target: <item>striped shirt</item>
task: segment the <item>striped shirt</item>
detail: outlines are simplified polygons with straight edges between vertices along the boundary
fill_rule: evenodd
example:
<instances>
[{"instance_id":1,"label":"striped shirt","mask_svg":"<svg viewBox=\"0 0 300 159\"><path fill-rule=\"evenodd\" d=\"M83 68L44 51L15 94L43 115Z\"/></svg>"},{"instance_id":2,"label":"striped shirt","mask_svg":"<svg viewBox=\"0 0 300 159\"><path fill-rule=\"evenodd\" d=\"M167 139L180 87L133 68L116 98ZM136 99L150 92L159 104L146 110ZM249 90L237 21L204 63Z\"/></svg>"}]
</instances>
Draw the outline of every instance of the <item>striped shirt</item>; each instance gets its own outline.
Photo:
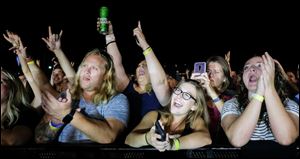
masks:
<instances>
[{"instance_id":1,"label":"striped shirt","mask_svg":"<svg viewBox=\"0 0 300 159\"><path fill-rule=\"evenodd\" d=\"M259 120L253 133L250 139L251 140L271 140L276 141L276 140L271 130L270 126L266 125L270 123L267 123L263 120ZM223 106L221 119L222 121L224 117L228 115L235 115L240 116L242 112L239 108L239 104L236 98L234 98L224 103L224 108ZM291 113L299 117L299 105L295 102L287 98L284 102L285 108L286 111ZM265 112L263 116L263 118L268 118L267 112Z\"/></svg>"}]
</instances>

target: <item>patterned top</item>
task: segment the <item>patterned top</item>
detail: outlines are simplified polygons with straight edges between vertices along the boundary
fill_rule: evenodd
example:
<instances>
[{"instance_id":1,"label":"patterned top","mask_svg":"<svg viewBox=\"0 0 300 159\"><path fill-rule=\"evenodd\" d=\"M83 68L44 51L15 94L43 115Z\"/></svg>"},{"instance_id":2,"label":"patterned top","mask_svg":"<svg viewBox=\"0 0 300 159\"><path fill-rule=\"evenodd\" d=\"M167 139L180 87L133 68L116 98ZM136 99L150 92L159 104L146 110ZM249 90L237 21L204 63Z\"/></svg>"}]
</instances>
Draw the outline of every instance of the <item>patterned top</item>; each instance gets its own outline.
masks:
<instances>
[{"instance_id":1,"label":"patterned top","mask_svg":"<svg viewBox=\"0 0 300 159\"><path fill-rule=\"evenodd\" d=\"M250 139L251 140L271 140L276 141L276 140L271 130L270 126L268 126L266 125L270 123L266 123L264 120L260 120L257 124L255 129ZM224 117L228 115L235 115L240 116L242 112L239 108L239 104L236 98L234 98L230 100L226 102L225 102L224 106L222 110L222 115L221 119L222 121ZM295 102L294 101L287 98L284 102L285 108L286 111L291 113L299 117L299 105ZM264 119L265 117L267 118L268 117L267 112L263 115Z\"/></svg>"}]
</instances>

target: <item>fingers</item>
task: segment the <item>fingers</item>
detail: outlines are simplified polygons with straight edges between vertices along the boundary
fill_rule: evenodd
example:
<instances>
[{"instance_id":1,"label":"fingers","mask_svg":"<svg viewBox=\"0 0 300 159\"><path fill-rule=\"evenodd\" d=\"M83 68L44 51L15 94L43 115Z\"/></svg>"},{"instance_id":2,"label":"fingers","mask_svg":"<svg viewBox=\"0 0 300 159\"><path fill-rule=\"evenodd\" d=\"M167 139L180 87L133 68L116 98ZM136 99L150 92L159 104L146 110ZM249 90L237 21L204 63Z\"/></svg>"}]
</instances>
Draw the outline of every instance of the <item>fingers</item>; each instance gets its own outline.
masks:
<instances>
[{"instance_id":1,"label":"fingers","mask_svg":"<svg viewBox=\"0 0 300 159\"><path fill-rule=\"evenodd\" d=\"M51 37L52 33L51 28L51 26L48 26L48 30L49 36L47 37Z\"/></svg>"},{"instance_id":2,"label":"fingers","mask_svg":"<svg viewBox=\"0 0 300 159\"><path fill-rule=\"evenodd\" d=\"M138 28L142 30L140 20L138 22Z\"/></svg>"},{"instance_id":3,"label":"fingers","mask_svg":"<svg viewBox=\"0 0 300 159\"><path fill-rule=\"evenodd\" d=\"M71 101L69 100L71 100L71 96L70 89L67 89L66 92L66 96L67 100Z\"/></svg>"},{"instance_id":4,"label":"fingers","mask_svg":"<svg viewBox=\"0 0 300 159\"><path fill-rule=\"evenodd\" d=\"M48 39L42 38L42 39L49 47L50 43L48 41Z\"/></svg>"},{"instance_id":5,"label":"fingers","mask_svg":"<svg viewBox=\"0 0 300 159\"><path fill-rule=\"evenodd\" d=\"M60 39L63 33L63 30L61 30L59 34L59 39Z\"/></svg>"}]
</instances>

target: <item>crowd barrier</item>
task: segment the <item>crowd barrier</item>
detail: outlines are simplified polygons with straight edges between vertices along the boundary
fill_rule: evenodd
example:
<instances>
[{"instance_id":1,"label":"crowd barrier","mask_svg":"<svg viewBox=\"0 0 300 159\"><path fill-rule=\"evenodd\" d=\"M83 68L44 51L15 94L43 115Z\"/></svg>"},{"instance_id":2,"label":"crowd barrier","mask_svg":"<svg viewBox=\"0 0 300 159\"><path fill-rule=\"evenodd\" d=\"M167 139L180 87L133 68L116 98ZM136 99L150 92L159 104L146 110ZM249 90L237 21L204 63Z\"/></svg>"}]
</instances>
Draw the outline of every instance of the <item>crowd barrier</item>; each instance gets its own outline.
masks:
<instances>
[{"instance_id":1,"label":"crowd barrier","mask_svg":"<svg viewBox=\"0 0 300 159\"><path fill-rule=\"evenodd\" d=\"M128 159L193 159L236 159L243 158L247 159L254 158L289 158L287 159L299 158L299 145L291 148L276 148L268 146L256 146L249 148L219 147L215 147L209 146L192 150L186 150L172 151L160 152L152 147L134 148L128 146L112 145L88 144L54 144L50 145L46 144L39 145L25 146L1 146L1 159L10 159L15 158L19 159L23 158L34 159L54 159L58 158L67 159L73 159L77 158L84 159L117 159L121 158Z\"/></svg>"}]
</instances>

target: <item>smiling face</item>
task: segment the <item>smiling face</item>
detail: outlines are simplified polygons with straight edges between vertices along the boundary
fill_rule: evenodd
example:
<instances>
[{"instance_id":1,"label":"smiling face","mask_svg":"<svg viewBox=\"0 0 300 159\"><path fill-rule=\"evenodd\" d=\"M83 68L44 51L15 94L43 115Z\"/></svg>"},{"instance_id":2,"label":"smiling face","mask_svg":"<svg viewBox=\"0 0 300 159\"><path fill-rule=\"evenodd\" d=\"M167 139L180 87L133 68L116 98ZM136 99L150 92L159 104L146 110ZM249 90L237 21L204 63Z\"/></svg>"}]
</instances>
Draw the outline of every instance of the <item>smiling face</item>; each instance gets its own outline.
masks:
<instances>
[{"instance_id":1,"label":"smiling face","mask_svg":"<svg viewBox=\"0 0 300 159\"><path fill-rule=\"evenodd\" d=\"M261 66L263 62L263 61L261 57L254 57L250 59L245 63L243 70L243 81L245 85L249 92L256 92L257 87L259 79L262 73Z\"/></svg>"},{"instance_id":2,"label":"smiling face","mask_svg":"<svg viewBox=\"0 0 300 159\"><path fill-rule=\"evenodd\" d=\"M80 67L80 85L83 90L91 91L95 90L100 87L101 83L102 83L105 72L105 67L106 61L100 55L94 54L92 54L87 57Z\"/></svg>"},{"instance_id":3,"label":"smiling face","mask_svg":"<svg viewBox=\"0 0 300 159\"><path fill-rule=\"evenodd\" d=\"M57 68L53 70L52 73L52 79L54 84L59 84L63 82L64 78L64 73L62 69L58 68Z\"/></svg>"},{"instance_id":4,"label":"smiling face","mask_svg":"<svg viewBox=\"0 0 300 159\"><path fill-rule=\"evenodd\" d=\"M195 86L190 83L183 83L177 87L177 90L173 91L172 97L171 100L171 105L170 110L172 114L177 115L186 115L190 112L189 111L197 109L195 103L197 102L195 101L196 97L196 90Z\"/></svg>"}]
</instances>

